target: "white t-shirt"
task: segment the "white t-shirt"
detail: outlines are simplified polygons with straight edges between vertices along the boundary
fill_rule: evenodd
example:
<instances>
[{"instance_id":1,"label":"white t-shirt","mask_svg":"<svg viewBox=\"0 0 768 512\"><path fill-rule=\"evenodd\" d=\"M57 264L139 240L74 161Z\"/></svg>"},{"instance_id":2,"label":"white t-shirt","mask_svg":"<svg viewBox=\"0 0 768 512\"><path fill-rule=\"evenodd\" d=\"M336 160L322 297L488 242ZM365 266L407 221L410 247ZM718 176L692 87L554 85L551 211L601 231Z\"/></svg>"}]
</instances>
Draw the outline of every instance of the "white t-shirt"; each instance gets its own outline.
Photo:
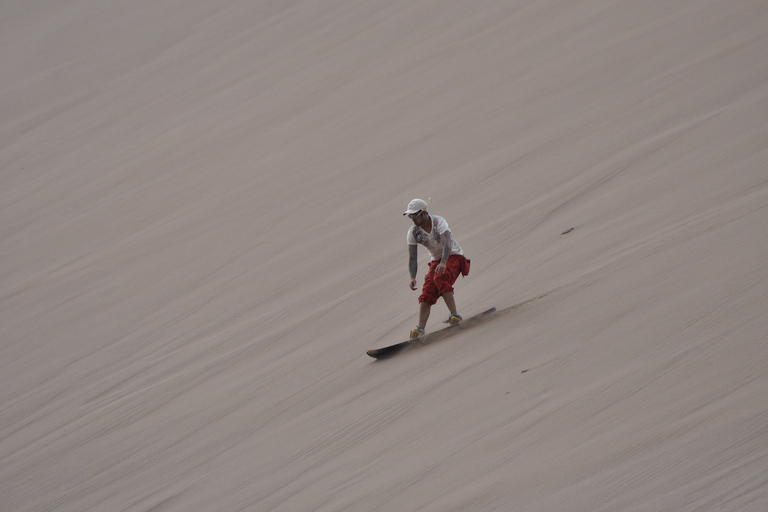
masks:
<instances>
[{"instance_id":1,"label":"white t-shirt","mask_svg":"<svg viewBox=\"0 0 768 512\"><path fill-rule=\"evenodd\" d=\"M420 244L426 247L430 251L432 261L441 260L444 246L441 240L441 234L450 230L448 225L444 218L435 215L431 215L432 223L432 229L431 233L426 233L421 227L414 225L408 230L407 241L408 245L413 245ZM450 255L463 255L463 251L454 237Z\"/></svg>"}]
</instances>

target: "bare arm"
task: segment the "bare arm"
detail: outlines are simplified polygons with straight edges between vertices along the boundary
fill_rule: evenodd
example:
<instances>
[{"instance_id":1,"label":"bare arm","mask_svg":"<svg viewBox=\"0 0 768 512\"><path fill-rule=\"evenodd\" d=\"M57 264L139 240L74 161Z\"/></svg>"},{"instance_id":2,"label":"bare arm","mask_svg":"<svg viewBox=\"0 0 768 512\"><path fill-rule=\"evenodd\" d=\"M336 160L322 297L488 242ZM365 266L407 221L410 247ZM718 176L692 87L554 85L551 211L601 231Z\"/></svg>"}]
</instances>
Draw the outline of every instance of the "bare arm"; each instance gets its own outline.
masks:
<instances>
[{"instance_id":1,"label":"bare arm","mask_svg":"<svg viewBox=\"0 0 768 512\"><path fill-rule=\"evenodd\" d=\"M453 243L452 235L450 231L446 231L441 234L441 241L443 244L443 249L440 262L435 268L435 272L438 274L442 274L445 272L448 260L449 259Z\"/></svg>"},{"instance_id":2,"label":"bare arm","mask_svg":"<svg viewBox=\"0 0 768 512\"><path fill-rule=\"evenodd\" d=\"M452 249L453 245L452 233L448 230L447 230L441 234L441 241L444 245L441 259L441 263L447 263Z\"/></svg>"},{"instance_id":3,"label":"bare arm","mask_svg":"<svg viewBox=\"0 0 768 512\"><path fill-rule=\"evenodd\" d=\"M416 290L416 278L418 266L417 259L417 253L418 245L408 245L409 253L409 259L408 266L411 279L410 283L410 287L412 290Z\"/></svg>"}]
</instances>

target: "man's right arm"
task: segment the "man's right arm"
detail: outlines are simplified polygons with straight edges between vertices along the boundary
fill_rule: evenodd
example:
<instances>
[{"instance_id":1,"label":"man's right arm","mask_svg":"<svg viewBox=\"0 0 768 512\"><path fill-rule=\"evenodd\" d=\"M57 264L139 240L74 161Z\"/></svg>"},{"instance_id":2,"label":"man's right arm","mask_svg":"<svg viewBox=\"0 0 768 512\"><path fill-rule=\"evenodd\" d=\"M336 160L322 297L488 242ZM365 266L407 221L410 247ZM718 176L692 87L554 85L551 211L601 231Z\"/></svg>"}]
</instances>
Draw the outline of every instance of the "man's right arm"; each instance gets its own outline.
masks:
<instances>
[{"instance_id":1,"label":"man's right arm","mask_svg":"<svg viewBox=\"0 0 768 512\"><path fill-rule=\"evenodd\" d=\"M408 245L409 253L409 262L408 262L410 277L411 277L410 286L411 290L416 290L417 283L416 278L418 266L417 259L417 255L418 245Z\"/></svg>"}]
</instances>

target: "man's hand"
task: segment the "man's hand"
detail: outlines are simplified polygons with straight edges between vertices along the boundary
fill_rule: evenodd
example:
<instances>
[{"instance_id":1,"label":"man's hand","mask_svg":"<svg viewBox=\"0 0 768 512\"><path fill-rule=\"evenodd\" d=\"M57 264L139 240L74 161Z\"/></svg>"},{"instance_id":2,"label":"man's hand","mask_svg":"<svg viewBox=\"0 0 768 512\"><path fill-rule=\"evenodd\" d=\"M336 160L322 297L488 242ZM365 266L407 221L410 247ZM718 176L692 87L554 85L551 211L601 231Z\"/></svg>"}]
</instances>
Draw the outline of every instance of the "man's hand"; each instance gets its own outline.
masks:
<instances>
[{"instance_id":1,"label":"man's hand","mask_svg":"<svg viewBox=\"0 0 768 512\"><path fill-rule=\"evenodd\" d=\"M416 291L417 289L417 280L416 278L412 278L410 282L410 286L411 290Z\"/></svg>"},{"instance_id":2,"label":"man's hand","mask_svg":"<svg viewBox=\"0 0 768 512\"><path fill-rule=\"evenodd\" d=\"M447 264L445 262L441 261L435 268L435 273L438 274L442 274L445 272Z\"/></svg>"}]
</instances>

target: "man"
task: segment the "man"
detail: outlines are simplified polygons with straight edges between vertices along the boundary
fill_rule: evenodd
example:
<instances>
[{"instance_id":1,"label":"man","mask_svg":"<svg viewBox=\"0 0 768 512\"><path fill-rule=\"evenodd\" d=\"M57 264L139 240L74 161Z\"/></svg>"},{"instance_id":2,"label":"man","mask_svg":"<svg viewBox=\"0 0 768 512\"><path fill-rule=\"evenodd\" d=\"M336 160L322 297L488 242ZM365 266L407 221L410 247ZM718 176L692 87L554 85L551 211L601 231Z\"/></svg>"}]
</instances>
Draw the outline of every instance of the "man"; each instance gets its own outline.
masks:
<instances>
[{"instance_id":1,"label":"man","mask_svg":"<svg viewBox=\"0 0 768 512\"><path fill-rule=\"evenodd\" d=\"M409 333L412 339L424 334L431 309L441 295L450 312L449 323L454 326L463 319L457 312L454 296L453 285L460 274L467 275L469 271L469 261L464 256L462 248L453 237L445 218L428 214L428 204L422 199L413 199L404 214L412 220L414 225L408 231L407 240L409 255L410 288L415 291L417 287L417 243L425 246L431 254L431 259L419 299L420 308L418 326Z\"/></svg>"}]
</instances>

